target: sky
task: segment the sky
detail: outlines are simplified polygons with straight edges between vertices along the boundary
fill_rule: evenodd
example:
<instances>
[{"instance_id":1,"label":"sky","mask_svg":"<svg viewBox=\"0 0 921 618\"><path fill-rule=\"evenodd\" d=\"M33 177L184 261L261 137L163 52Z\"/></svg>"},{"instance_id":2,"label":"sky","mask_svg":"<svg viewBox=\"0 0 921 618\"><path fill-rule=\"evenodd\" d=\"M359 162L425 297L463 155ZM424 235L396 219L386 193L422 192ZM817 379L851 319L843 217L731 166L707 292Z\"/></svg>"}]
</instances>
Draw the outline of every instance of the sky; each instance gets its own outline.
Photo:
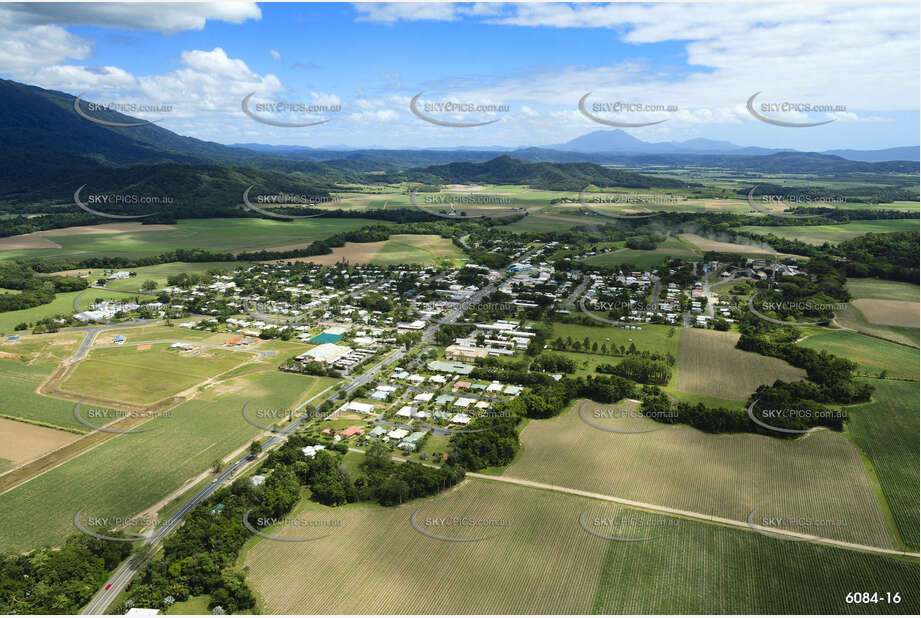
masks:
<instances>
[{"instance_id":1,"label":"sky","mask_svg":"<svg viewBox=\"0 0 921 618\"><path fill-rule=\"evenodd\" d=\"M602 121L648 125L624 130L642 141L725 140L741 145L818 151L839 148L874 149L919 144L920 39L918 3L610 3L538 4L454 3L90 3L0 4L0 76L79 96L88 101L153 107L158 111L130 113L181 134L223 143L394 148L553 146L596 130L613 129ZM790 123L832 122L819 126L783 126L755 118L745 105L756 92L753 109L767 119ZM830 106L831 111L784 110L766 105L784 103ZM436 106L449 102L471 107L468 111L446 111ZM629 103L633 109L608 111L616 103Z\"/></svg>"}]
</instances>

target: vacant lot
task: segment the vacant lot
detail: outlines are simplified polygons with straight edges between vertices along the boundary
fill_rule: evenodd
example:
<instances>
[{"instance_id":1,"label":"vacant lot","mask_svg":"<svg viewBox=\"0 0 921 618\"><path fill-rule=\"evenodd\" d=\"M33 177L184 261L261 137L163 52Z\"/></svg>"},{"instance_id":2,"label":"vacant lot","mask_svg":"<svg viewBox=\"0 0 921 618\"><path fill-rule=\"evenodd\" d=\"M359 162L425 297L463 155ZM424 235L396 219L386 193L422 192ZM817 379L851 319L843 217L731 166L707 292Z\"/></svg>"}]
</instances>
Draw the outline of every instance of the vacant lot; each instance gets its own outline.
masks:
<instances>
[{"instance_id":1,"label":"vacant lot","mask_svg":"<svg viewBox=\"0 0 921 618\"><path fill-rule=\"evenodd\" d=\"M7 462L7 467L25 462L79 438L78 434L39 426L23 422L0 418L0 472L4 471L4 462Z\"/></svg>"},{"instance_id":2,"label":"vacant lot","mask_svg":"<svg viewBox=\"0 0 921 618\"><path fill-rule=\"evenodd\" d=\"M739 337L738 333L713 331L701 329L686 328L681 330L676 389L683 392L694 393L744 402L759 385L772 383L776 380L795 381L805 376L805 372L781 360L739 350L734 347Z\"/></svg>"},{"instance_id":3,"label":"vacant lot","mask_svg":"<svg viewBox=\"0 0 921 618\"><path fill-rule=\"evenodd\" d=\"M565 613L584 614L591 610L598 575L608 542L584 532L578 523L579 514L587 505L564 495L472 479L444 495L391 508L364 504L332 509L306 502L296 516L305 519L341 519L342 527L317 541L297 543L260 540L251 546L244 559L251 572L248 580L264 602L263 612L273 614L297 613L309 606L312 612L339 614ZM440 528L424 526L425 518L467 517L477 520L505 520L509 526ZM417 509L420 527L435 534L457 538L492 536L486 540L473 542L448 542L426 537L411 526L410 518ZM314 536L308 528L270 533L279 536ZM310 581L310 586L291 585L292 581Z\"/></svg>"},{"instance_id":4,"label":"vacant lot","mask_svg":"<svg viewBox=\"0 0 921 618\"><path fill-rule=\"evenodd\" d=\"M869 322L885 326L892 326L914 328L919 327L919 303L906 301L873 299L865 298L852 301L853 305L860 311Z\"/></svg>"},{"instance_id":5,"label":"vacant lot","mask_svg":"<svg viewBox=\"0 0 921 618\"><path fill-rule=\"evenodd\" d=\"M251 400L255 406L276 409L290 408L336 381L331 379L291 375L273 371L234 379L223 394L210 393L212 400L197 399L187 402L141 426L149 431L120 435L5 493L0 496L0 550L30 550L45 543L57 544L75 532L72 521L74 513L84 507L86 516L129 517L144 511L225 456L246 444L262 431L243 419L242 407Z\"/></svg>"},{"instance_id":6,"label":"vacant lot","mask_svg":"<svg viewBox=\"0 0 921 618\"><path fill-rule=\"evenodd\" d=\"M523 452L502 476L553 484L743 521L754 508L760 517L806 517L816 520L846 521L846 526L831 525L809 529L810 534L891 548L895 543L858 450L842 435L824 429L792 441L751 434L711 435L683 425L664 425L637 415L637 404L629 402L605 405L589 403L583 412L593 423L620 430L652 432L627 434L601 430L586 423L579 415L579 403L553 420L532 420L521 433Z\"/></svg>"},{"instance_id":7,"label":"vacant lot","mask_svg":"<svg viewBox=\"0 0 921 618\"><path fill-rule=\"evenodd\" d=\"M886 371L889 377L913 380L918 380L921 369L918 350L899 345L857 333L845 331L832 331L811 336L800 342L803 347L823 350L857 363L859 372L871 374L875 377L882 371Z\"/></svg>"},{"instance_id":8,"label":"vacant lot","mask_svg":"<svg viewBox=\"0 0 921 618\"><path fill-rule=\"evenodd\" d=\"M801 542L785 542L747 531L682 520L674 530L649 542L609 542L592 610L596 614L881 614L918 614L918 563ZM901 604L845 604L846 593L864 589L901 592Z\"/></svg>"},{"instance_id":9,"label":"vacant lot","mask_svg":"<svg viewBox=\"0 0 921 618\"><path fill-rule=\"evenodd\" d=\"M685 233L680 236L694 245L703 251L714 251L728 253L755 254L759 254L769 255L773 253L769 248L753 245L747 245L713 240L705 238L696 234Z\"/></svg>"},{"instance_id":10,"label":"vacant lot","mask_svg":"<svg viewBox=\"0 0 921 618\"><path fill-rule=\"evenodd\" d=\"M154 344L149 350L138 350L136 346L128 345L92 350L88 357L80 362L59 388L69 394L99 399L113 400L135 405L149 405L180 392L206 379L217 375L249 360L251 356L227 350L213 349L184 352L167 350L168 344Z\"/></svg>"},{"instance_id":11,"label":"vacant lot","mask_svg":"<svg viewBox=\"0 0 921 618\"><path fill-rule=\"evenodd\" d=\"M849 407L848 436L865 454L871 462L902 539L907 546L917 551L919 546L919 396L917 383L886 380L868 380L875 388L872 403Z\"/></svg>"},{"instance_id":12,"label":"vacant lot","mask_svg":"<svg viewBox=\"0 0 921 618\"><path fill-rule=\"evenodd\" d=\"M4 336L0 341L0 357L17 359L29 365L48 364L56 364L72 357L83 337L83 332L65 332L55 334L44 334L40 335L20 334L18 340L13 342L6 341Z\"/></svg>"},{"instance_id":13,"label":"vacant lot","mask_svg":"<svg viewBox=\"0 0 921 618\"><path fill-rule=\"evenodd\" d=\"M871 278L849 278L846 285L847 289L854 298L859 299L866 298L915 302L919 301L919 285L903 282L890 281Z\"/></svg>"},{"instance_id":14,"label":"vacant lot","mask_svg":"<svg viewBox=\"0 0 921 618\"><path fill-rule=\"evenodd\" d=\"M885 233L907 231L917 231L919 227L918 219L898 219L890 220L853 221L849 223L837 225L795 226L743 226L740 230L751 231L761 234L772 234L781 238L792 239L818 245L828 242L834 244L848 240L867 233Z\"/></svg>"},{"instance_id":15,"label":"vacant lot","mask_svg":"<svg viewBox=\"0 0 921 618\"><path fill-rule=\"evenodd\" d=\"M701 252L689 243L685 243L678 239L671 238L653 250L640 250L621 248L614 251L589 257L585 261L588 265L599 266L619 266L623 264L634 264L637 268L644 269L656 268L662 265L668 257L690 260L702 256Z\"/></svg>"}]
</instances>

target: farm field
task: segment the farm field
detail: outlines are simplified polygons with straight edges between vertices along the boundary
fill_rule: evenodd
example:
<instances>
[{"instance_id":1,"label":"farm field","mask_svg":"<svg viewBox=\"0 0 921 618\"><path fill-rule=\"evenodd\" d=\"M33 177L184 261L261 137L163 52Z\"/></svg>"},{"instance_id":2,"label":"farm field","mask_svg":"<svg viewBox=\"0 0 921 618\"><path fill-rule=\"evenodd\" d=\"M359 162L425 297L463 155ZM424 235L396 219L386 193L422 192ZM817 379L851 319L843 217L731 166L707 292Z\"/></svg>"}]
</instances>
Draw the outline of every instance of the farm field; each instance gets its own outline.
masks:
<instances>
[{"instance_id":1,"label":"farm field","mask_svg":"<svg viewBox=\"0 0 921 618\"><path fill-rule=\"evenodd\" d=\"M0 390L4 394L0 399L0 416L56 426L81 433L88 431L87 427L76 420L73 414L73 402L39 395L36 390L42 382L55 372L55 367L47 365L27 365L15 360L0 358Z\"/></svg>"},{"instance_id":2,"label":"farm field","mask_svg":"<svg viewBox=\"0 0 921 618\"><path fill-rule=\"evenodd\" d=\"M556 232L583 226L593 226L602 225L608 221L602 217L598 216L590 217L577 215L555 216L536 214L529 215L511 224L505 225L502 229L517 233L531 233Z\"/></svg>"},{"instance_id":3,"label":"farm field","mask_svg":"<svg viewBox=\"0 0 921 618\"><path fill-rule=\"evenodd\" d=\"M220 390L210 389L211 400L198 399L187 402L144 424L145 432L119 435L49 471L0 495L0 550L27 550L49 543L58 543L74 532L72 516L83 507L87 517L128 517L138 514L180 487L188 480L208 469L214 461L245 445L262 431L243 419L242 408L247 401L268 408L290 408L330 385L335 380L271 372L233 379Z\"/></svg>"},{"instance_id":4,"label":"farm field","mask_svg":"<svg viewBox=\"0 0 921 618\"><path fill-rule=\"evenodd\" d=\"M744 521L754 508L761 517L801 517L847 523L812 527L807 533L883 547L894 547L896 543L879 502L859 451L844 436L828 430L819 430L793 441L752 434L710 435L684 425L663 425L639 415L637 403L627 401L617 404L587 404L583 413L593 423L614 429L647 432L627 434L601 430L585 422L579 414L581 401L554 419L531 421L521 433L523 451L502 476L548 483L710 515Z\"/></svg>"},{"instance_id":5,"label":"farm field","mask_svg":"<svg viewBox=\"0 0 921 618\"><path fill-rule=\"evenodd\" d=\"M249 360L251 356L224 349L208 349L185 352L167 350L168 343L155 344L148 350L138 350L136 346L125 345L117 347L93 349L76 367L58 387L60 391L74 395L113 400L136 405L149 405L176 394L202 381L219 374Z\"/></svg>"},{"instance_id":6,"label":"farm field","mask_svg":"<svg viewBox=\"0 0 921 618\"><path fill-rule=\"evenodd\" d=\"M756 614L917 614L918 606L918 563L809 543L781 541L751 532L682 519L676 528L649 542L608 542L591 613L598 614ZM865 589L902 592L900 605L845 604L847 593Z\"/></svg>"},{"instance_id":7,"label":"farm field","mask_svg":"<svg viewBox=\"0 0 921 618\"><path fill-rule=\"evenodd\" d=\"M291 516L306 519L340 519L343 525L321 540L301 543L275 542L253 537L241 562L250 569L248 580L263 602L262 613L273 614L303 612L306 606L314 613L402 614L503 613L583 614L590 612L597 579L607 542L585 532L578 524L579 511L589 506L565 495L468 478L462 485L440 496L387 508L367 503L333 508L307 502ZM437 528L423 525L425 518L466 517L482 520L505 520L509 525L484 528ZM426 537L411 526L410 518L417 509L419 527L447 537L467 538L491 535L487 540L475 542L448 542ZM308 536L311 530L302 527L296 530L267 532L279 536ZM291 580L309 579L311 586L291 586Z\"/></svg>"},{"instance_id":8,"label":"farm field","mask_svg":"<svg viewBox=\"0 0 921 618\"><path fill-rule=\"evenodd\" d=\"M914 328L878 325L870 323L867 319L852 303L848 303L842 311L836 311L835 322L843 328L860 332L916 347L919 347L919 328Z\"/></svg>"},{"instance_id":9,"label":"farm field","mask_svg":"<svg viewBox=\"0 0 921 618\"><path fill-rule=\"evenodd\" d=\"M812 244L820 245L826 242L834 244L848 240L867 233L885 233L907 231L917 231L919 227L919 219L896 219L888 220L852 221L848 223L839 225L798 226L744 226L739 228L740 231L748 231L760 234L772 234L781 238L798 240Z\"/></svg>"},{"instance_id":10,"label":"farm field","mask_svg":"<svg viewBox=\"0 0 921 618\"><path fill-rule=\"evenodd\" d=\"M679 329L664 325L644 325L641 330L629 330L599 323L597 327L570 323L554 322L552 328L551 341L562 338L565 342L569 336L575 341L583 342L586 336L591 342L606 343L609 349L613 345L629 347L631 343L635 344L637 349L663 353L671 353L677 360L678 354ZM612 357L605 357L611 359L605 362L615 362L619 359Z\"/></svg>"},{"instance_id":11,"label":"farm field","mask_svg":"<svg viewBox=\"0 0 921 618\"><path fill-rule=\"evenodd\" d=\"M675 387L679 391L744 402L759 385L772 384L776 380L795 381L805 376L805 371L793 367L784 361L736 349L735 344L739 337L738 333L689 328L680 330L680 342Z\"/></svg>"},{"instance_id":12,"label":"farm field","mask_svg":"<svg viewBox=\"0 0 921 618\"><path fill-rule=\"evenodd\" d=\"M74 313L74 303L76 298L80 310L86 310L90 304L98 299L132 300L137 297L151 301L156 299L152 296L130 294L108 290L88 289L76 292L58 293L53 301L47 304L25 309L0 313L0 334L8 334L13 333L16 326L22 323L30 324L47 317L53 317L61 314L70 315Z\"/></svg>"},{"instance_id":13,"label":"farm field","mask_svg":"<svg viewBox=\"0 0 921 618\"><path fill-rule=\"evenodd\" d=\"M134 229L122 232L55 236L53 240L59 246L30 249L15 249L3 251L0 243L0 260L42 257L53 257L77 259L94 257L101 254L116 257L137 257L154 255L178 249L199 249L205 247L211 250L236 253L274 248L280 250L284 248L306 247L313 241L327 238L337 233L359 229L374 222L367 219L343 219L327 218L299 220L290 222L256 218L183 220L168 229ZM3 240L9 244L19 237L14 236Z\"/></svg>"},{"instance_id":14,"label":"farm field","mask_svg":"<svg viewBox=\"0 0 921 618\"><path fill-rule=\"evenodd\" d=\"M70 442L78 439L78 435L70 432L38 426L33 424L11 420L0 417L0 473L18 464L23 463Z\"/></svg>"},{"instance_id":15,"label":"farm field","mask_svg":"<svg viewBox=\"0 0 921 618\"><path fill-rule=\"evenodd\" d=\"M824 350L857 363L859 372L871 374L875 377L882 371L886 371L889 377L913 380L918 380L921 369L918 350L852 332L838 330L810 336L799 342L801 346L818 350Z\"/></svg>"},{"instance_id":16,"label":"farm field","mask_svg":"<svg viewBox=\"0 0 921 618\"><path fill-rule=\"evenodd\" d=\"M910 328L916 328L919 324L919 307L921 307L918 302L862 298L851 301L852 305L859 310L870 323L885 326L892 326Z\"/></svg>"},{"instance_id":17,"label":"farm field","mask_svg":"<svg viewBox=\"0 0 921 618\"><path fill-rule=\"evenodd\" d=\"M872 464L900 535L907 546L917 551L919 547L919 413L918 383L887 380L868 380L875 388L872 403L848 407L847 436L859 447Z\"/></svg>"},{"instance_id":18,"label":"farm field","mask_svg":"<svg viewBox=\"0 0 921 618\"><path fill-rule=\"evenodd\" d=\"M855 299L860 299L864 298L915 302L919 302L919 285L905 282L890 281L871 278L847 278L846 288Z\"/></svg>"}]
</instances>

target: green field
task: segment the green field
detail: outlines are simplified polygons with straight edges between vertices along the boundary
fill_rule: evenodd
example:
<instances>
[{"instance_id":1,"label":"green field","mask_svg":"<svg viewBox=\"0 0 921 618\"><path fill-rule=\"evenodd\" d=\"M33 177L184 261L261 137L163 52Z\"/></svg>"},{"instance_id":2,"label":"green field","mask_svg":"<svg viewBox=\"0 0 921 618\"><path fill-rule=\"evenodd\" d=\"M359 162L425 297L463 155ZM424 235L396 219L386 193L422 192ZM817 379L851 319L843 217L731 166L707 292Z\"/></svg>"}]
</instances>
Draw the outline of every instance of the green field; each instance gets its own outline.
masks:
<instances>
[{"instance_id":1,"label":"green field","mask_svg":"<svg viewBox=\"0 0 921 618\"><path fill-rule=\"evenodd\" d=\"M315 378L271 371L260 375L235 378L219 392L212 393L212 401L196 398L142 425L150 431L120 435L5 493L0 496L0 550L30 550L47 543L55 544L74 533L73 516L82 507L87 517L129 517L138 514L180 487L188 480L207 470L216 459L224 457L245 444L261 431L244 420L241 409L246 402L268 408L289 408L336 382L329 378Z\"/></svg>"},{"instance_id":2,"label":"green field","mask_svg":"<svg viewBox=\"0 0 921 618\"><path fill-rule=\"evenodd\" d=\"M660 267L668 257L677 258L687 260L700 257L702 253L689 243L684 242L679 238L670 237L653 250L637 250L626 248L621 248L614 251L589 257L585 261L586 265L604 267L614 267L630 263L643 270Z\"/></svg>"},{"instance_id":3,"label":"green field","mask_svg":"<svg viewBox=\"0 0 921 618\"><path fill-rule=\"evenodd\" d=\"M173 229L99 234L80 234L56 236L52 238L61 248L24 249L0 251L0 260L42 257L55 257L76 259L96 257L102 255L121 257L137 257L154 255L178 249L202 249L235 253L295 245L305 247L315 240L325 239L338 233L354 230L376 222L368 219L340 219L330 218L299 220L290 222L257 218L219 219L188 219L179 221Z\"/></svg>"},{"instance_id":4,"label":"green field","mask_svg":"<svg viewBox=\"0 0 921 618\"><path fill-rule=\"evenodd\" d=\"M167 350L169 343L153 344L150 350L138 351L136 345L127 344L117 347L93 349L78 365L60 386L60 390L72 394L118 401L136 405L149 405L176 394L208 378L216 376L250 359L251 355L223 349L207 349L192 353Z\"/></svg>"},{"instance_id":5,"label":"green field","mask_svg":"<svg viewBox=\"0 0 921 618\"><path fill-rule=\"evenodd\" d=\"M544 216L535 214L527 216L502 228L512 232L523 233L557 232L583 226L593 226L602 225L607 222L604 218L573 215L561 216Z\"/></svg>"},{"instance_id":6,"label":"green field","mask_svg":"<svg viewBox=\"0 0 921 618\"><path fill-rule=\"evenodd\" d=\"M579 402L556 418L531 421L521 433L523 450L502 476L574 488L744 522L753 508L758 510L759 516L844 521L844 526L829 525L811 528L809 534L891 548L897 545L859 451L843 435L824 429L792 441L751 434L708 434L684 425L663 425L637 414L637 403L603 404L588 403L583 414L594 423L614 429L647 433L614 433L587 424L579 414Z\"/></svg>"},{"instance_id":7,"label":"green field","mask_svg":"<svg viewBox=\"0 0 921 618\"><path fill-rule=\"evenodd\" d=\"M886 371L889 377L913 380L918 380L921 369L918 350L856 333L844 331L834 331L810 336L800 342L803 347L827 351L832 354L845 358L858 364L858 371L876 376L882 371Z\"/></svg>"},{"instance_id":8,"label":"green field","mask_svg":"<svg viewBox=\"0 0 921 618\"><path fill-rule=\"evenodd\" d=\"M674 614L733 615L794 614L918 614L918 563L802 542L785 542L751 532L684 520L674 530L648 542L609 542L599 579L592 614ZM845 604L846 594L857 591L878 591L901 592L900 604Z\"/></svg>"},{"instance_id":9,"label":"green field","mask_svg":"<svg viewBox=\"0 0 921 618\"><path fill-rule=\"evenodd\" d=\"M27 309L0 313L0 334L9 334L14 332L14 328L21 323L32 323L43 318L55 316L60 314L69 315L74 313L74 300L79 299L77 303L80 311L88 309L90 304L97 299L113 300L132 300L139 295L107 290L87 289L79 292L58 293L51 303ZM140 295L141 299L153 301L155 297Z\"/></svg>"},{"instance_id":10,"label":"green field","mask_svg":"<svg viewBox=\"0 0 921 618\"><path fill-rule=\"evenodd\" d=\"M739 337L738 333L689 328L681 329L677 379L673 384L678 391L704 395L742 402L761 384L773 384L774 380L795 381L805 376L805 372L788 364L782 360L736 349L735 344Z\"/></svg>"},{"instance_id":11,"label":"green field","mask_svg":"<svg viewBox=\"0 0 921 618\"><path fill-rule=\"evenodd\" d=\"M902 539L908 547L919 550L919 395L917 382L906 382L887 380L868 380L875 388L872 402L848 408L847 435L861 450L871 462Z\"/></svg>"},{"instance_id":12,"label":"green field","mask_svg":"<svg viewBox=\"0 0 921 618\"><path fill-rule=\"evenodd\" d=\"M867 298L919 302L919 285L905 282L890 281L871 278L848 278L846 286L848 291L855 299Z\"/></svg>"},{"instance_id":13,"label":"green field","mask_svg":"<svg viewBox=\"0 0 921 618\"><path fill-rule=\"evenodd\" d=\"M374 256L371 260L371 264L378 264L384 266L408 263L431 265L437 265L447 261L453 266L461 265L461 258L465 257L463 252L449 239L434 235L421 235L399 234L392 236Z\"/></svg>"},{"instance_id":14,"label":"green field","mask_svg":"<svg viewBox=\"0 0 921 618\"><path fill-rule=\"evenodd\" d=\"M82 432L88 431L87 427L76 420L73 414L74 402L42 396L35 392L39 385L55 371L55 367L46 365L27 365L15 360L0 358L0 390L4 394L0 399L0 415L13 418L45 423Z\"/></svg>"},{"instance_id":15,"label":"green field","mask_svg":"<svg viewBox=\"0 0 921 618\"><path fill-rule=\"evenodd\" d=\"M884 233L908 231L919 231L919 219L896 219L890 220L853 221L849 223L838 225L797 226L745 226L738 228L742 231L749 231L761 234L772 234L782 238L801 241L812 244L822 244L826 242L834 244L848 240L867 233Z\"/></svg>"}]
</instances>

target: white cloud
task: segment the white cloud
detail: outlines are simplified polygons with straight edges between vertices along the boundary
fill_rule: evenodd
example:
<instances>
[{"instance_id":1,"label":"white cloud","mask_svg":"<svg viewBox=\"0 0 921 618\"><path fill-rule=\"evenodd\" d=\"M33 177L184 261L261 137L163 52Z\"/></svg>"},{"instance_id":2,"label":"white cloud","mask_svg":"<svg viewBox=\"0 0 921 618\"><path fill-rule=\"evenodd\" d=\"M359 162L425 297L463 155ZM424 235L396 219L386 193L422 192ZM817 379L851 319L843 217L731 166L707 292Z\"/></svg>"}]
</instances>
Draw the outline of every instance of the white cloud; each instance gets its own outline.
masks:
<instances>
[{"instance_id":1,"label":"white cloud","mask_svg":"<svg viewBox=\"0 0 921 618\"><path fill-rule=\"evenodd\" d=\"M11 26L66 25L94 25L158 32L172 34L187 30L202 30L209 19L239 24L249 19L261 19L261 11L255 2L232 1L228 2L177 3L87 3L83 2L51 3L10 3L0 8L0 22Z\"/></svg>"},{"instance_id":2,"label":"white cloud","mask_svg":"<svg viewBox=\"0 0 921 618\"><path fill-rule=\"evenodd\" d=\"M277 51L273 49L270 49L269 52L272 57L276 60L280 60L281 58L281 54Z\"/></svg>"},{"instance_id":3,"label":"white cloud","mask_svg":"<svg viewBox=\"0 0 921 618\"><path fill-rule=\"evenodd\" d=\"M416 21L420 20L451 21L458 19L458 15L453 4L431 3L357 3L353 5L358 13L357 21L363 21L390 24L403 20L409 20Z\"/></svg>"}]
</instances>

